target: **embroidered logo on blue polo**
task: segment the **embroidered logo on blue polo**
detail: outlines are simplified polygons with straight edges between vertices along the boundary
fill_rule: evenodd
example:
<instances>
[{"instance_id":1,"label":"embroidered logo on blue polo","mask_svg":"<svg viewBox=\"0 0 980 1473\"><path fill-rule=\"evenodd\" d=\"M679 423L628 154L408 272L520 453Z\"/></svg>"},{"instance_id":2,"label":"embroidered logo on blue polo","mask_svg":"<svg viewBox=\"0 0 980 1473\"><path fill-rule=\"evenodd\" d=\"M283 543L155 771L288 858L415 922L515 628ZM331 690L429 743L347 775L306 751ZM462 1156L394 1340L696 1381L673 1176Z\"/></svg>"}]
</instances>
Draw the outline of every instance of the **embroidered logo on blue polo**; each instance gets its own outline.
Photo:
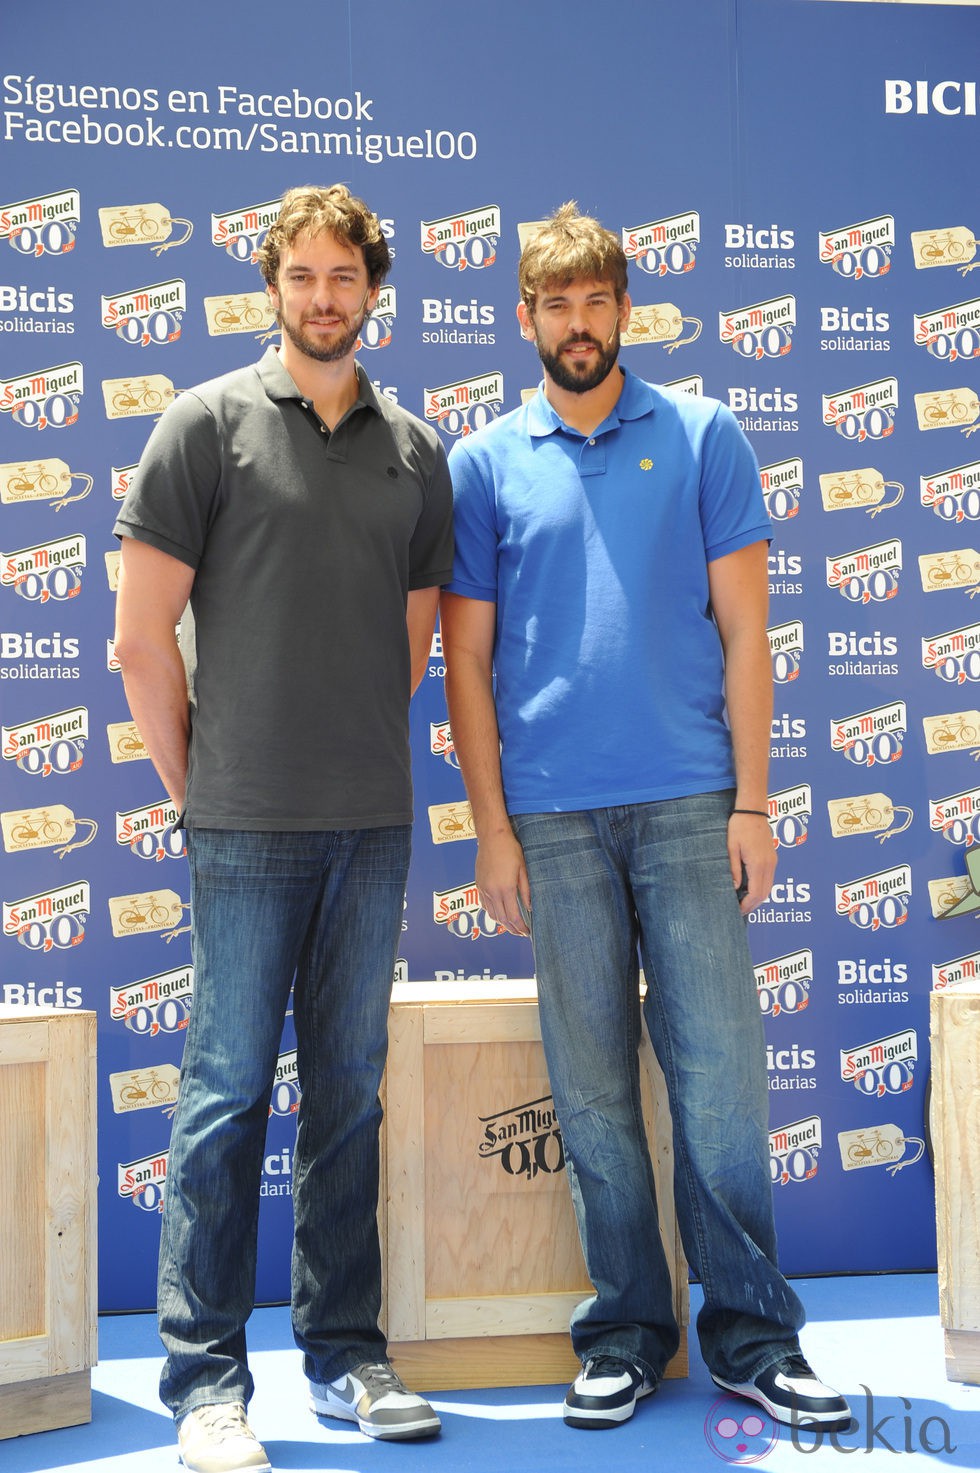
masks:
<instances>
[{"instance_id":1,"label":"embroidered logo on blue polo","mask_svg":"<svg viewBox=\"0 0 980 1473\"><path fill-rule=\"evenodd\" d=\"M643 458L639 463L639 468L644 471L652 470L654 462L649 458Z\"/></svg>"}]
</instances>

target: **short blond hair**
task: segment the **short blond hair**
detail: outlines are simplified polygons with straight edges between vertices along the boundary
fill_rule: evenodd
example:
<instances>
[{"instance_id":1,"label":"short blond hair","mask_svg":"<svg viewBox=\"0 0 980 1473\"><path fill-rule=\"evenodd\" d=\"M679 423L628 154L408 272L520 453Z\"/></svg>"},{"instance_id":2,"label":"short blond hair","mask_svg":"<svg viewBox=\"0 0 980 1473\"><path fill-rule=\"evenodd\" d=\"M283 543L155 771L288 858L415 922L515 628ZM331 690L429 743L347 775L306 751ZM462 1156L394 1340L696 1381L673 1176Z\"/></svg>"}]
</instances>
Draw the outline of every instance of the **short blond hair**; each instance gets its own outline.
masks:
<instances>
[{"instance_id":1,"label":"short blond hair","mask_svg":"<svg viewBox=\"0 0 980 1473\"><path fill-rule=\"evenodd\" d=\"M533 314L538 293L547 286L567 287L574 280L593 280L611 283L617 302L621 303L629 286L627 260L620 239L596 220L579 212L576 201L567 201L528 240L521 254L518 270L520 295L529 312Z\"/></svg>"},{"instance_id":2,"label":"short blond hair","mask_svg":"<svg viewBox=\"0 0 980 1473\"><path fill-rule=\"evenodd\" d=\"M280 214L268 231L257 253L263 277L269 285L276 286L283 249L292 245L301 233L308 232L312 237L326 232L353 249L361 249L371 287L379 286L390 268L391 255L378 218L361 199L353 195L345 185L337 184L328 187L302 186L287 191L283 196Z\"/></svg>"}]
</instances>

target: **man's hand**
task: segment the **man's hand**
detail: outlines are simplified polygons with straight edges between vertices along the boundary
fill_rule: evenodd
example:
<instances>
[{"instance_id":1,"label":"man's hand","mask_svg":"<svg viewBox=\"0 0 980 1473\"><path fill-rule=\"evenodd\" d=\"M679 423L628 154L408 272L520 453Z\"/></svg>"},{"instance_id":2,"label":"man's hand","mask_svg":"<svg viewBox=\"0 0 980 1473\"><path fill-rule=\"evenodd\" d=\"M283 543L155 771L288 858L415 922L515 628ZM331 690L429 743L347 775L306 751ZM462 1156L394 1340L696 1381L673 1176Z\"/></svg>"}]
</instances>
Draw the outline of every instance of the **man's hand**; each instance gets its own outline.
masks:
<instances>
[{"instance_id":1,"label":"man's hand","mask_svg":"<svg viewBox=\"0 0 980 1473\"><path fill-rule=\"evenodd\" d=\"M740 903L741 914L747 915L767 897L771 890L776 868L776 849L767 818L761 814L734 813L728 822L728 848L733 884L738 890L747 882L747 889Z\"/></svg>"},{"instance_id":2,"label":"man's hand","mask_svg":"<svg viewBox=\"0 0 980 1473\"><path fill-rule=\"evenodd\" d=\"M526 911L530 912L530 894L522 847L510 830L502 830L490 837L480 840L475 869L475 876L482 904L490 918L496 920L499 927L516 935L527 937L530 932L521 914L518 897L523 901Z\"/></svg>"}]
</instances>

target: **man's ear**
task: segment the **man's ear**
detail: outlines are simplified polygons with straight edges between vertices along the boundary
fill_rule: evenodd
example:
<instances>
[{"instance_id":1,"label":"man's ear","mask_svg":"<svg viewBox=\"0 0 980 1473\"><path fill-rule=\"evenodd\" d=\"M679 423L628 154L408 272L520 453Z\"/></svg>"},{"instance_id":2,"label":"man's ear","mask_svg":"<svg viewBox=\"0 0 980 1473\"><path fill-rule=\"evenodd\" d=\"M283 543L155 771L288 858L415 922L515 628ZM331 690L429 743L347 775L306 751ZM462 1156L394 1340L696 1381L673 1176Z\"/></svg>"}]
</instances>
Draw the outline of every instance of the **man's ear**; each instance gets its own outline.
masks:
<instances>
[{"instance_id":1,"label":"man's ear","mask_svg":"<svg viewBox=\"0 0 980 1473\"><path fill-rule=\"evenodd\" d=\"M533 341L535 336L533 316L526 303L523 300L517 304L516 313L521 329L522 336L529 341Z\"/></svg>"}]
</instances>

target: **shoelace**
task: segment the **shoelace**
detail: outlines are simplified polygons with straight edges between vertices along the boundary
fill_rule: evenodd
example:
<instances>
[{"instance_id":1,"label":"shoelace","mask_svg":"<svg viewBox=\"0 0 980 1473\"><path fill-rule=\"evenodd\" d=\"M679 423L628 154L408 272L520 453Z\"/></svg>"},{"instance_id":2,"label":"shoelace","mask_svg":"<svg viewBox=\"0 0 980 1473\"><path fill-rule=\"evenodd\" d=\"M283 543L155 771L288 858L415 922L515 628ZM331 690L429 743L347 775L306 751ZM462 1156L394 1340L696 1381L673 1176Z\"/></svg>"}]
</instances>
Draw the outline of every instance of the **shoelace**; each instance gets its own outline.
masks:
<instances>
[{"instance_id":1,"label":"shoelace","mask_svg":"<svg viewBox=\"0 0 980 1473\"><path fill-rule=\"evenodd\" d=\"M359 1367L355 1373L363 1383L366 1389L383 1394L390 1392L406 1393L406 1389L397 1374L390 1365L382 1363L370 1363Z\"/></svg>"},{"instance_id":2,"label":"shoelace","mask_svg":"<svg viewBox=\"0 0 980 1473\"><path fill-rule=\"evenodd\" d=\"M234 1435L251 1436L243 1410L240 1405L233 1403L218 1404L198 1409L197 1416L199 1422L211 1433L230 1433Z\"/></svg>"},{"instance_id":3,"label":"shoelace","mask_svg":"<svg viewBox=\"0 0 980 1473\"><path fill-rule=\"evenodd\" d=\"M815 1376L808 1363L801 1354L794 1354L789 1356L778 1365L777 1369L788 1377L800 1377L811 1378Z\"/></svg>"},{"instance_id":4,"label":"shoelace","mask_svg":"<svg viewBox=\"0 0 980 1473\"><path fill-rule=\"evenodd\" d=\"M588 1360L585 1368L587 1376L618 1376L624 1373L631 1373L635 1369L630 1364L621 1359L608 1355L599 1355Z\"/></svg>"}]
</instances>

